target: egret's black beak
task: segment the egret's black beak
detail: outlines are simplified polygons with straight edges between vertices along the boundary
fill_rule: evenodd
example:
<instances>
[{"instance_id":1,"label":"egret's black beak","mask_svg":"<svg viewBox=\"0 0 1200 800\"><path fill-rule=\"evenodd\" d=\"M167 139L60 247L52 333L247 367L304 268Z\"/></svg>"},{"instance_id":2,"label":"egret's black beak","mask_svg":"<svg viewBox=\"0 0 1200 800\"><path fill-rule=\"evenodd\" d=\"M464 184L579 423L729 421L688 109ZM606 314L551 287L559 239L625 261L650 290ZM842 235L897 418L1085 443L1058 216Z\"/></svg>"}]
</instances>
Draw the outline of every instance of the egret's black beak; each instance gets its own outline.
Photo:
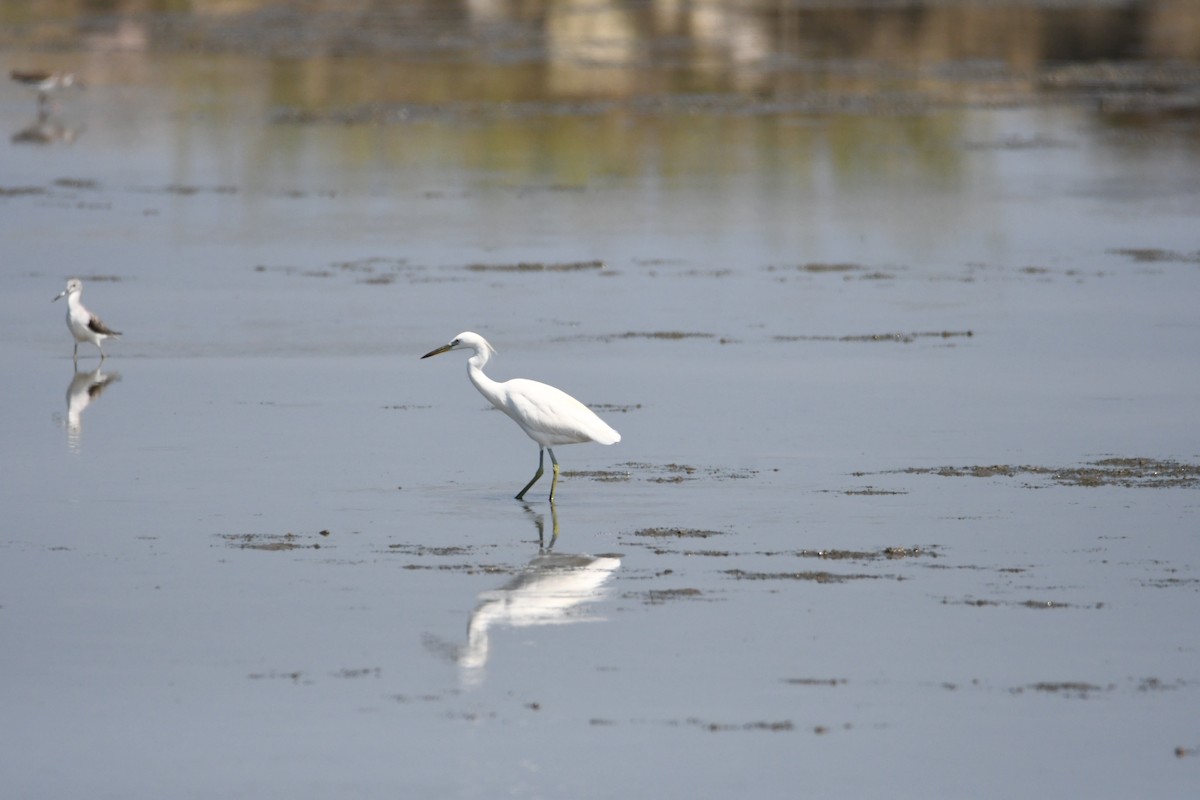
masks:
<instances>
[{"instance_id":1,"label":"egret's black beak","mask_svg":"<svg viewBox=\"0 0 1200 800\"><path fill-rule=\"evenodd\" d=\"M453 349L455 345L455 342L451 342L427 353L420 358L423 359L443 353Z\"/></svg>"}]
</instances>

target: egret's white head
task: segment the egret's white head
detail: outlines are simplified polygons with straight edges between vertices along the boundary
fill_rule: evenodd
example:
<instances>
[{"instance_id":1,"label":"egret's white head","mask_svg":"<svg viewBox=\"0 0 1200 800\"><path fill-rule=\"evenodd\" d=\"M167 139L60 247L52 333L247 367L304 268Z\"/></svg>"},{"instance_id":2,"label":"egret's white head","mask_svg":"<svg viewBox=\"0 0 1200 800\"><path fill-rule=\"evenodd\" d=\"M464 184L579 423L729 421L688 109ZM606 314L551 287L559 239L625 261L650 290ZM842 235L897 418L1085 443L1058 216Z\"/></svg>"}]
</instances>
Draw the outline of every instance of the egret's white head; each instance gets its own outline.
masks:
<instances>
[{"instance_id":1,"label":"egret's white head","mask_svg":"<svg viewBox=\"0 0 1200 800\"><path fill-rule=\"evenodd\" d=\"M454 350L468 349L473 350L475 356L482 356L481 360L485 362L490 356L496 354L495 350L485 338L474 332L467 331L459 334L448 343L425 354L421 358L426 358Z\"/></svg>"}]
</instances>

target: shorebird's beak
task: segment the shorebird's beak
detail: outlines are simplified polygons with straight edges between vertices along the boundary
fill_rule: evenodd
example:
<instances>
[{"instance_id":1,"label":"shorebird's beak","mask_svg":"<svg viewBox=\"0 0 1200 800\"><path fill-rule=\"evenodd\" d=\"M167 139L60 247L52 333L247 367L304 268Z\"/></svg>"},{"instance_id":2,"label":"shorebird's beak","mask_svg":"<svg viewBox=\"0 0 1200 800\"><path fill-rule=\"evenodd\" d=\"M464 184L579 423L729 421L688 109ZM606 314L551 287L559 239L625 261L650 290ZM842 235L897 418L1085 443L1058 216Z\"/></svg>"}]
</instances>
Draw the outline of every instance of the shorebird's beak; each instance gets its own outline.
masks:
<instances>
[{"instance_id":1,"label":"shorebird's beak","mask_svg":"<svg viewBox=\"0 0 1200 800\"><path fill-rule=\"evenodd\" d=\"M56 301L61 298L67 294L67 290L64 289L62 292L53 298L52 297L52 302Z\"/></svg>"},{"instance_id":2,"label":"shorebird's beak","mask_svg":"<svg viewBox=\"0 0 1200 800\"><path fill-rule=\"evenodd\" d=\"M443 353L454 349L456 342L451 342L427 353L421 357L423 359Z\"/></svg>"}]
</instances>

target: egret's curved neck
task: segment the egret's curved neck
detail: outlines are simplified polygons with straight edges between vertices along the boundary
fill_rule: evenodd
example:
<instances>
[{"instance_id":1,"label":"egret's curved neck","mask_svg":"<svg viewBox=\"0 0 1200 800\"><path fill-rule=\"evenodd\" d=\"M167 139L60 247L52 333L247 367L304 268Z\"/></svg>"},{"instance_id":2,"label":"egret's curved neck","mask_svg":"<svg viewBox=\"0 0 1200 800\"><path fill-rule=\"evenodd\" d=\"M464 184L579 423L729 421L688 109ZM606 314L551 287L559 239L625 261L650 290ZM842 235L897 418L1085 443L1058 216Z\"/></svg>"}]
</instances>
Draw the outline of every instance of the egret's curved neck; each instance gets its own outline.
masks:
<instances>
[{"instance_id":1,"label":"egret's curved neck","mask_svg":"<svg viewBox=\"0 0 1200 800\"><path fill-rule=\"evenodd\" d=\"M500 384L487 376L482 370L489 358L487 351L479 351L467 361L467 370L469 378L481 394L497 407L501 407L501 399Z\"/></svg>"}]
</instances>

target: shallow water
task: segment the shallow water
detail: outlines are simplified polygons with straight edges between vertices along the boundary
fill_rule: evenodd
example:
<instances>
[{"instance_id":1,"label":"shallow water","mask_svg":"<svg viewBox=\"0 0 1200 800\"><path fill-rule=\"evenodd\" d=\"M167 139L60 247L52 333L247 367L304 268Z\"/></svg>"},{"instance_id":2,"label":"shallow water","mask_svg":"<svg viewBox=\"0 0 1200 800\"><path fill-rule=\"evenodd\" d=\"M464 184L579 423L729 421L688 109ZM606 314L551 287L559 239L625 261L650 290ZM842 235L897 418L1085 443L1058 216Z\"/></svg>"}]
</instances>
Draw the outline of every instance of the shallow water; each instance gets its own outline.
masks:
<instances>
[{"instance_id":1,"label":"shallow water","mask_svg":"<svg viewBox=\"0 0 1200 800\"><path fill-rule=\"evenodd\" d=\"M725 47L595 3L576 13L621 21L589 38L559 18L415 16L403 26L308 28L287 16L86 17L73 29L9 20L0 66L78 68L91 79L53 112L72 140L0 148L0 365L9 379L1 396L0 771L6 794L22 797L212 795L617 796L655 789L662 796L883 796L1190 796L1200 780L1197 649L1200 352L1197 133L1187 53L1149 52L1123 66L1125 17L1095 10L1081 52L997 53L1031 23L1053 33L1064 11L949 19L1000 31L947 50L834 45L837 14L795 21L727 10ZM521 504L511 498L536 468L536 447L467 384L461 353L418 359L466 328L483 332L499 350L489 374L549 380L591 404L624 436L619 445L564 447L556 508L545 478ZM122 332L102 366L86 344L76 372L57 294L68 276L84 278L84 302ZM36 120L31 95L0 85L0 113L14 135ZM1146 3L1134 21L1156 47L1173 5ZM351 55L293 53L309 37L358 49ZM246 52L257 31L271 40L266 57Z\"/></svg>"}]
</instances>

